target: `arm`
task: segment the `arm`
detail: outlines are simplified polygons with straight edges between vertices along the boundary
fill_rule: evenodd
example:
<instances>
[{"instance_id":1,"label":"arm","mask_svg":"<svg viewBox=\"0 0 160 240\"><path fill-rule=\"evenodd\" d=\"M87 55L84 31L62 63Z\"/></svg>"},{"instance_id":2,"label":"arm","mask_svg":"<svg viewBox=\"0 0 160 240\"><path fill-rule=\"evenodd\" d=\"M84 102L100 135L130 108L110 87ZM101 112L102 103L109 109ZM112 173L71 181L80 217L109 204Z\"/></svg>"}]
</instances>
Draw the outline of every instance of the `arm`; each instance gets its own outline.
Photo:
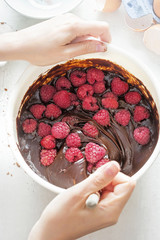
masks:
<instances>
[{"instance_id":1,"label":"arm","mask_svg":"<svg viewBox=\"0 0 160 240\"><path fill-rule=\"evenodd\" d=\"M0 61L5 60L26 60L36 65L48 65L52 64L80 55L93 52L106 51L106 47L102 41L106 42L110 42L111 40L108 24L106 22L96 21L85 21L76 16L72 14L66 14L59 16L22 30L12 33L7 33L0 36ZM88 40L88 36L92 36L97 38L100 40Z\"/></svg>"},{"instance_id":2,"label":"arm","mask_svg":"<svg viewBox=\"0 0 160 240\"><path fill-rule=\"evenodd\" d=\"M38 222L36 223L31 232L28 240L73 240L78 238L82 236L100 229L106 227L110 226L116 223L119 217L122 210L129 198L135 186L135 182L129 177L119 172L119 166L117 162L112 161L99 168L98 170L85 180L78 184L70 188L59 195L48 205L42 214ZM91 209L86 208L85 203L88 196L92 193L99 191L99 190L103 189L102 191L100 200L98 204L95 208Z\"/></svg>"}]
</instances>

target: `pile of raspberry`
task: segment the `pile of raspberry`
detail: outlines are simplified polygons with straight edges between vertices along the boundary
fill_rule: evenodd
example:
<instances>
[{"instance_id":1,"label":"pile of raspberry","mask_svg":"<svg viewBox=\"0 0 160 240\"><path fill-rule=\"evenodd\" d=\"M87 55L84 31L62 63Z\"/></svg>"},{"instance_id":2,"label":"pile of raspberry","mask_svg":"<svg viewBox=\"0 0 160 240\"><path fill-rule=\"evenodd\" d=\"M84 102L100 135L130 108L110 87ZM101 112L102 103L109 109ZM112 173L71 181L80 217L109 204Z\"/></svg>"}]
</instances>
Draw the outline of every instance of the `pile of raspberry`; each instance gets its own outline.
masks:
<instances>
[{"instance_id":1,"label":"pile of raspberry","mask_svg":"<svg viewBox=\"0 0 160 240\"><path fill-rule=\"evenodd\" d=\"M76 132L71 131L70 126L72 125L64 116L66 112L76 109L80 109L91 116L92 116L92 123L87 122L82 128L82 132L87 136L93 138L98 138L98 130L95 125L97 124L108 129L114 121L122 127L128 126L133 120L135 128L133 132L133 138L137 144L144 145L148 144L151 138L151 133L149 129L145 124L145 120L150 117L150 113L147 107L141 105L142 94L139 89L133 90L129 84L122 78L118 77L113 77L112 81L108 83L105 77L106 72L94 67L91 67L87 69L72 69L71 74L66 73L66 76L60 76L50 83L42 86L39 90L39 92L41 103L36 103L30 106L29 110L32 115L32 117L25 119L22 124L23 131L27 134L37 134L41 138L40 143L41 147L40 156L40 161L42 165L47 166L51 165L54 161L57 155L57 141L62 140L67 147L65 154L66 160L72 163L84 158L85 158L88 164L88 172L92 172L92 169L97 168L110 160L108 160L105 149L93 141L89 141L85 148L85 153L82 153L81 148L82 145L81 138ZM122 100L131 107L127 109L121 106L120 101ZM49 124L44 120L49 119ZM74 119L70 119L71 122Z\"/></svg>"}]
</instances>

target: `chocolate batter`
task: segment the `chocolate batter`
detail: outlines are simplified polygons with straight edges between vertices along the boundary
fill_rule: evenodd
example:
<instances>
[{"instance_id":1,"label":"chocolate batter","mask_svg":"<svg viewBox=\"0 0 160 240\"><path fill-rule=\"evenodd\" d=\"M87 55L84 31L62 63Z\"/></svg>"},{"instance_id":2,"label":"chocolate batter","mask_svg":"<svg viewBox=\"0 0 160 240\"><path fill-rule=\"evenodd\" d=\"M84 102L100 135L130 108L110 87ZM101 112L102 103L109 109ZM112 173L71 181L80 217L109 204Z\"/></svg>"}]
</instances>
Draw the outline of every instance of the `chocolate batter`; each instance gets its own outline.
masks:
<instances>
[{"instance_id":1,"label":"chocolate batter","mask_svg":"<svg viewBox=\"0 0 160 240\"><path fill-rule=\"evenodd\" d=\"M118 77L128 83L131 91L135 90L141 94L142 98L140 104L148 109L150 113L150 117L140 123L134 122L132 114L129 124L125 127L118 124L114 119L114 115L118 109L124 108L132 112L135 106L125 102L123 95L118 98L119 108L117 109L108 110L110 114L111 125L106 127L102 127L92 119L95 112L84 111L80 105L77 107L71 106L67 109L63 111L62 115L58 119L50 120L45 117L37 121L38 123L43 122L50 124L52 126L55 122L60 121L65 116L75 116L75 120L70 127L72 132L77 132L81 138L82 145L80 149L83 154L85 147L88 142L94 142L106 148L106 155L109 159L118 161L120 164L122 172L130 176L137 172L145 163L151 155L156 145L158 137L158 129L159 120L156 106L149 92L139 79L138 79L123 68L109 61L100 59L89 59L85 60L71 60L64 64L58 65L54 67L45 74L40 76L27 91L22 101L17 119L17 128L20 152L29 166L40 176L51 183L60 187L67 188L85 179L90 174L87 171L87 162L84 158L74 163L68 162L65 158L65 151L67 147L64 139L62 140L57 140L57 155L54 161L50 166L46 167L41 164L39 156L41 148L40 143L41 138L38 135L36 131L31 134L24 134L22 127L22 122L27 118L34 118L29 109L32 104L42 103L39 92L42 85L47 84L55 85L56 80L60 76L66 76L69 80L70 73L75 69L82 69L86 72L89 67L95 67L102 70L105 75L106 91L101 94L93 94L98 100L99 109L102 109L100 102L102 95L110 90L110 83L114 77ZM133 130L139 126L146 126L150 129L151 135L151 141L146 145L141 145L136 142L133 137ZM96 126L99 131L99 135L96 139L88 137L82 133L82 126L89 121L91 122ZM71 92L76 93L77 88L72 87Z\"/></svg>"}]
</instances>

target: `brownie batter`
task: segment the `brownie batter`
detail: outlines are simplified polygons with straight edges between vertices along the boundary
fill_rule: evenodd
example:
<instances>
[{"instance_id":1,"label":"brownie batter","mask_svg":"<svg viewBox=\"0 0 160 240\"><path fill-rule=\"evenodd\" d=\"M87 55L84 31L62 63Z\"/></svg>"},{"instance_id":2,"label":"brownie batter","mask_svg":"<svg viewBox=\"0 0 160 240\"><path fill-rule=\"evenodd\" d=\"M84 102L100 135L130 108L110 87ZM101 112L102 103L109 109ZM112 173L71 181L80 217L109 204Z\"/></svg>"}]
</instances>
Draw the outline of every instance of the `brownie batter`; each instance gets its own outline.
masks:
<instances>
[{"instance_id":1,"label":"brownie batter","mask_svg":"<svg viewBox=\"0 0 160 240\"><path fill-rule=\"evenodd\" d=\"M151 155L156 145L158 137L158 129L159 120L156 106L149 92L139 79L138 79L120 66L107 60L97 59L88 59L86 60L71 60L64 64L57 65L47 72L39 77L28 90L23 98L17 118L17 131L20 151L27 164L40 176L47 181L60 187L67 188L83 180L90 174L87 170L87 162L85 158L79 160L73 163L68 162L65 158L65 152L67 148L65 141L65 139L60 140L56 140L57 155L53 163L47 167L43 166L40 162L40 153L41 147L40 142L41 138L36 131L30 134L23 133L22 125L23 121L28 118L34 118L32 114L29 110L30 106L34 104L46 104L42 102L39 94L41 86L47 84L55 86L56 81L60 76L64 76L69 79L71 72L76 69L80 69L86 72L91 67L95 67L103 71L105 76L104 80L106 87L106 91L101 94L94 94L98 101L99 109L102 109L100 102L102 95L109 91L111 82L114 77L118 77L128 83L131 91L136 91L140 93L142 98L140 102L140 105L148 109L150 113L150 117L147 119L137 123L133 120L133 110L135 106L125 102L124 95L118 97L118 101L119 105L118 109L108 109L110 116L110 126L104 127L100 125L92 119L95 112L88 111L84 111L81 105L77 106L70 106L68 109L62 110L62 115L57 119L50 120L43 116L41 120L37 120L37 123L44 122L53 126L54 122L61 121L64 116L73 116L74 120L70 126L71 132L77 132L81 138L82 145L80 148L81 152L84 153L85 147L88 142L93 142L103 146L106 150L106 156L111 160L116 160L120 164L122 172L130 176L136 173L145 163ZM151 139L149 143L145 145L141 145L136 142L133 136L133 130L139 126L144 126L148 127L151 133ZM114 114L121 108L131 111L131 120L127 126L122 126L114 120ZM97 138L90 138L83 134L82 128L87 121L95 125L99 131L99 134ZM70 91L76 94L77 88L72 87ZM53 101L48 102L53 104Z\"/></svg>"}]
</instances>

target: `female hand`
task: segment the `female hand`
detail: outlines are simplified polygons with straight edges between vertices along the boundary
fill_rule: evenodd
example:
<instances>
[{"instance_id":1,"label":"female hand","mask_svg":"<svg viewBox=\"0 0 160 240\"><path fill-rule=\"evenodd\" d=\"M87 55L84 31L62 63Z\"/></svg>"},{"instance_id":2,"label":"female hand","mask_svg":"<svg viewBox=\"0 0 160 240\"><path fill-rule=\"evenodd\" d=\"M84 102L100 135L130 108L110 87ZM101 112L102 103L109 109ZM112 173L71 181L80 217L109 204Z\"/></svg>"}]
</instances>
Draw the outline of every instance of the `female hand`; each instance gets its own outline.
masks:
<instances>
[{"instance_id":1,"label":"female hand","mask_svg":"<svg viewBox=\"0 0 160 240\"><path fill-rule=\"evenodd\" d=\"M102 42L110 42L111 38L107 22L97 21L87 21L83 20L76 16L72 14L64 14L25 29L12 33L4 34L0 36L0 60L18 60L16 59L26 60L36 65L48 65L72 58L76 56L88 53L106 51L106 45ZM96 40L88 40L89 35L98 39Z\"/></svg>"},{"instance_id":2,"label":"female hand","mask_svg":"<svg viewBox=\"0 0 160 240\"><path fill-rule=\"evenodd\" d=\"M117 222L119 217L122 210L129 198L135 186L135 182L129 177L119 172L119 166L117 162L111 161L98 169L96 172L91 175L85 180L78 184L70 188L59 195L48 205L42 214L39 220L33 228L29 237L29 240L72 240L87 234L89 233L114 224ZM85 204L86 200L90 194L97 192L97 191L102 190L101 196L98 205L94 208L87 208Z\"/></svg>"}]
</instances>

